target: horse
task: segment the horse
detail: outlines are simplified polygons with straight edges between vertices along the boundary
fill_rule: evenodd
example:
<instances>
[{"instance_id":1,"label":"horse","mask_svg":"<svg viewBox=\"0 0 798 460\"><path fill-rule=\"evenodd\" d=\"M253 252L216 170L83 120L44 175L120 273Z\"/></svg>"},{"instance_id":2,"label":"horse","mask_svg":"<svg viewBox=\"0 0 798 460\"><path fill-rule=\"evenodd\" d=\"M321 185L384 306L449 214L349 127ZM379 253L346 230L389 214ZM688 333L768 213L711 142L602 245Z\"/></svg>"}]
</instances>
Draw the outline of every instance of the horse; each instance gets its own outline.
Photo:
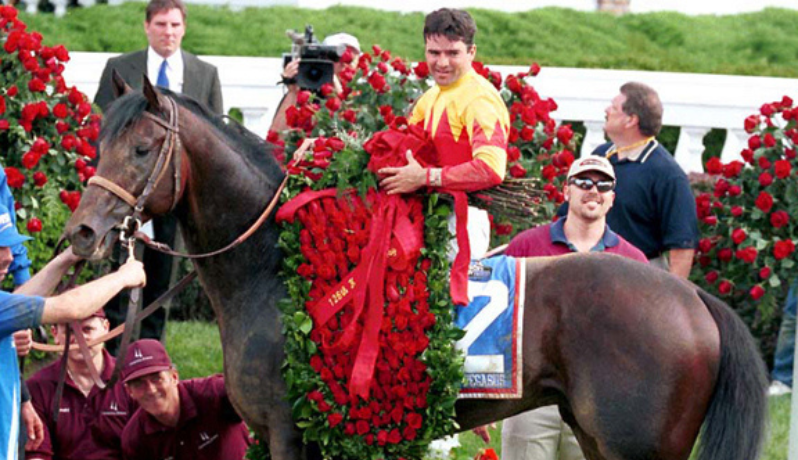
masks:
<instances>
[{"instance_id":1,"label":"horse","mask_svg":"<svg viewBox=\"0 0 798 460\"><path fill-rule=\"evenodd\" d=\"M728 306L691 283L654 268L616 256L592 254L526 259L522 398L501 400L467 399L456 402L456 421L464 431L545 405L557 405L565 421L572 427L588 460L687 459L701 432L700 460L753 460L759 456L767 414L766 369L747 327ZM100 157L96 174L120 188L88 186L65 231L76 253L91 260L107 257L120 232L119 225L138 204L144 217L172 212L177 217L189 253L198 254L222 247L250 228L278 190L285 173L271 154L272 146L236 124L229 124L188 98L154 87L145 79L142 91L132 91L117 77L115 87L120 96L110 108L101 131ZM230 399L246 423L267 442L274 460L318 459L319 449L303 445L301 430L294 424L281 371L284 355L278 300L287 295L278 274L282 255L276 245L279 232L271 216L247 240L229 251L193 262L217 317L223 349L226 385ZM150 192L142 204L134 200L146 191ZM175 151L164 159L165 144ZM149 187L155 174L161 180Z\"/></svg>"}]
</instances>

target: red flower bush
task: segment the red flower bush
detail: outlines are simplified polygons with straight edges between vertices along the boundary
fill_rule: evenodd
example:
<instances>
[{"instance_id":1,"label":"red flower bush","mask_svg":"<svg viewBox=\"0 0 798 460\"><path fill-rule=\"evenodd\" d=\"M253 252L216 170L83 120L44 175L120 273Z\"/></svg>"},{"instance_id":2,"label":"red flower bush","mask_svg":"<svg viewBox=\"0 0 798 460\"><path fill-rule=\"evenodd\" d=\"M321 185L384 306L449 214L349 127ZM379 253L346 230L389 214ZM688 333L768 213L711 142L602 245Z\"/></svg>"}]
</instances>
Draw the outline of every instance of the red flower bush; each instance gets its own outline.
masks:
<instances>
[{"instance_id":1,"label":"red flower bush","mask_svg":"<svg viewBox=\"0 0 798 460\"><path fill-rule=\"evenodd\" d=\"M0 6L0 70L0 152L8 183L19 206L17 213L20 223L27 222L25 227L29 233L38 233L36 245L52 247L69 215L69 210L76 207L84 181L93 173L93 169L80 170L77 166L79 161L90 160L96 156L93 144L99 133L99 116L92 114L88 98L74 87L69 87L63 78L64 64L69 61L69 54L63 45L45 46L41 34L27 31L26 25L18 18L14 6ZM43 264L53 254L48 253L31 253L35 267Z\"/></svg>"},{"instance_id":2,"label":"red flower bush","mask_svg":"<svg viewBox=\"0 0 798 460\"><path fill-rule=\"evenodd\" d=\"M717 158L707 160L706 171L716 176L712 194L702 192L696 200L703 239L699 243L697 258L698 263L692 274L693 280L708 290L720 295L733 304L748 300L754 301L766 317L773 313L777 303L783 300L787 282L795 278L795 240L798 236L798 227L790 216L798 214L798 202L793 198L797 189L794 171L796 167L795 145L798 140L798 109L786 95L783 100L763 105L759 114L751 115L744 120L744 128L749 134L748 147L740 153L746 163L735 161L725 165ZM717 284L718 274L726 278Z\"/></svg>"}]
</instances>

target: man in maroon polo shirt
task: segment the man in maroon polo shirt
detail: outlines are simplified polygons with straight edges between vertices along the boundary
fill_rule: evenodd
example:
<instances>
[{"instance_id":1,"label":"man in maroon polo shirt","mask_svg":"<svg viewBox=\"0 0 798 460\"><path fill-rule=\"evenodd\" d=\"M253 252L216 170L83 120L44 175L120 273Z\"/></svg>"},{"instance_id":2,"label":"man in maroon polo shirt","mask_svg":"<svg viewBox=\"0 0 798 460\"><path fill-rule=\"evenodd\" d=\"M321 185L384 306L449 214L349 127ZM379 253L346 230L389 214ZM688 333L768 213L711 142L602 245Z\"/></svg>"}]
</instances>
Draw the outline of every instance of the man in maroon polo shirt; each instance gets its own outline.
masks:
<instances>
[{"instance_id":1,"label":"man in maroon polo shirt","mask_svg":"<svg viewBox=\"0 0 798 460\"><path fill-rule=\"evenodd\" d=\"M102 391L95 385L83 356L79 350L70 350L67 361L67 375L57 423L52 419L54 396L59 379L60 363L56 362L38 372L27 382L34 407L43 419L45 426L44 440L38 448L26 451L26 458L30 460L40 459L47 460L108 460L121 459L121 434L127 421L138 406L128 396L122 381ZM81 332L88 342L109 332L109 324L102 309L80 323ZM110 379L116 360L104 349L104 344L100 343L90 348L92 362L104 381ZM58 325L51 328L56 344L64 344L66 337L66 325Z\"/></svg>"},{"instance_id":2,"label":"man in maroon polo shirt","mask_svg":"<svg viewBox=\"0 0 798 460\"><path fill-rule=\"evenodd\" d=\"M163 345L157 340L144 339L131 344L125 357L123 376L126 388L131 398L139 404L139 408L130 419L122 434L123 459L131 460L242 460L250 443L248 429L232 406L226 392L222 375L204 378L181 381Z\"/></svg>"},{"instance_id":3,"label":"man in maroon polo shirt","mask_svg":"<svg viewBox=\"0 0 798 460\"><path fill-rule=\"evenodd\" d=\"M610 229L606 222L606 216L614 202L615 174L611 164L605 157L589 156L576 160L569 170L564 191L565 197L569 204L567 216L553 223L526 230L515 237L505 251L505 255L521 257L549 256L573 253L602 252L612 253L648 264L648 260L642 252ZM562 419L557 406L545 406L504 420L502 431L502 458L513 460L583 460L584 456L572 430Z\"/></svg>"}]
</instances>

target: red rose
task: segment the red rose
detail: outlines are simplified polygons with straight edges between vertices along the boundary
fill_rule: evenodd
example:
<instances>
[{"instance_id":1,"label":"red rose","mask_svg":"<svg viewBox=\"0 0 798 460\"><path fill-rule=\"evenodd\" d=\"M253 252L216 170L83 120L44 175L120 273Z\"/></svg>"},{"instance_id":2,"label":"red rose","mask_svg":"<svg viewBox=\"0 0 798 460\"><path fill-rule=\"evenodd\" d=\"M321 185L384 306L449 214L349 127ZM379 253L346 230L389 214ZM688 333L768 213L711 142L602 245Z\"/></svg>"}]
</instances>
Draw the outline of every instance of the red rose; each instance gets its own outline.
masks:
<instances>
[{"instance_id":1,"label":"red rose","mask_svg":"<svg viewBox=\"0 0 798 460\"><path fill-rule=\"evenodd\" d=\"M519 148L515 146L509 146L507 150L507 162L512 163L520 159L521 154Z\"/></svg>"},{"instance_id":2,"label":"red rose","mask_svg":"<svg viewBox=\"0 0 798 460\"><path fill-rule=\"evenodd\" d=\"M712 248L714 246L711 240L707 238L703 238L699 241L698 248L699 246L699 251L703 253L708 253Z\"/></svg>"},{"instance_id":3,"label":"red rose","mask_svg":"<svg viewBox=\"0 0 798 460\"><path fill-rule=\"evenodd\" d=\"M348 109L341 113L341 118L351 123L355 123L356 121L356 112L350 109Z\"/></svg>"},{"instance_id":4,"label":"red rose","mask_svg":"<svg viewBox=\"0 0 798 460\"><path fill-rule=\"evenodd\" d=\"M749 294L750 295L752 299L757 300L761 298L765 293L765 290L760 285L756 285L750 289Z\"/></svg>"},{"instance_id":5,"label":"red rose","mask_svg":"<svg viewBox=\"0 0 798 460\"><path fill-rule=\"evenodd\" d=\"M766 279L770 277L771 271L770 267L767 267L767 266L760 269L759 274L760 279Z\"/></svg>"},{"instance_id":6,"label":"red rose","mask_svg":"<svg viewBox=\"0 0 798 460\"><path fill-rule=\"evenodd\" d=\"M372 87L376 91L379 93L383 93L387 91L386 85L386 81L383 75L377 72L372 72L368 77L368 82Z\"/></svg>"},{"instance_id":7,"label":"red rose","mask_svg":"<svg viewBox=\"0 0 798 460\"><path fill-rule=\"evenodd\" d=\"M723 166L723 173L724 177L729 178L733 178L738 176L742 170L744 165L741 161L734 160Z\"/></svg>"},{"instance_id":8,"label":"red rose","mask_svg":"<svg viewBox=\"0 0 798 460\"><path fill-rule=\"evenodd\" d=\"M789 161L785 160L777 160L774 164L774 172L776 176L781 179L787 178L791 172L791 165Z\"/></svg>"},{"instance_id":9,"label":"red rose","mask_svg":"<svg viewBox=\"0 0 798 460\"><path fill-rule=\"evenodd\" d=\"M733 216L736 217L740 217L743 213L743 208L740 206L733 206L730 211Z\"/></svg>"},{"instance_id":10,"label":"red rose","mask_svg":"<svg viewBox=\"0 0 798 460\"><path fill-rule=\"evenodd\" d=\"M766 133L763 138L763 142L766 148L771 148L775 146L776 145L776 141L774 137L771 133Z\"/></svg>"},{"instance_id":11,"label":"red rose","mask_svg":"<svg viewBox=\"0 0 798 460\"><path fill-rule=\"evenodd\" d=\"M429 68L427 63L425 62L419 62L414 68L413 70L416 75L419 79L426 79L429 75Z\"/></svg>"},{"instance_id":12,"label":"red rose","mask_svg":"<svg viewBox=\"0 0 798 460\"><path fill-rule=\"evenodd\" d=\"M343 141L337 137L331 137L326 140L325 145L327 148L333 152L337 152L342 150L345 146Z\"/></svg>"},{"instance_id":13,"label":"red rose","mask_svg":"<svg viewBox=\"0 0 798 460\"><path fill-rule=\"evenodd\" d=\"M5 97L4 99L1 95L0 97L0 115L2 115L6 110L6 104Z\"/></svg>"},{"instance_id":14,"label":"red rose","mask_svg":"<svg viewBox=\"0 0 798 460\"><path fill-rule=\"evenodd\" d=\"M335 87L330 83L326 83L321 86L320 91L322 95L322 96L326 97L334 93L335 91Z\"/></svg>"},{"instance_id":15,"label":"red rose","mask_svg":"<svg viewBox=\"0 0 798 460\"><path fill-rule=\"evenodd\" d=\"M753 247L748 247L737 250L734 255L739 259L747 263L752 263L757 259L758 251Z\"/></svg>"},{"instance_id":16,"label":"red rose","mask_svg":"<svg viewBox=\"0 0 798 460\"><path fill-rule=\"evenodd\" d=\"M28 89L32 92L41 92L45 91L46 87L45 83L40 79L35 77L29 81L28 85Z\"/></svg>"},{"instance_id":17,"label":"red rose","mask_svg":"<svg viewBox=\"0 0 798 460\"><path fill-rule=\"evenodd\" d=\"M766 103L768 104L763 104L760 109L760 113L764 116L769 117L774 114L776 110L775 109L774 105L772 104Z\"/></svg>"},{"instance_id":18,"label":"red rose","mask_svg":"<svg viewBox=\"0 0 798 460\"><path fill-rule=\"evenodd\" d=\"M718 272L713 270L709 272L705 275L705 279L708 284L713 284L718 280L719 276Z\"/></svg>"},{"instance_id":19,"label":"red rose","mask_svg":"<svg viewBox=\"0 0 798 460\"><path fill-rule=\"evenodd\" d=\"M495 451L491 448L487 448L479 451L473 460L499 460L499 458Z\"/></svg>"},{"instance_id":20,"label":"red rose","mask_svg":"<svg viewBox=\"0 0 798 460\"><path fill-rule=\"evenodd\" d=\"M13 97L17 95L18 93L18 87L15 84L8 88L7 93L7 94L9 97Z\"/></svg>"},{"instance_id":21,"label":"red rose","mask_svg":"<svg viewBox=\"0 0 798 460\"><path fill-rule=\"evenodd\" d=\"M746 233L743 229L738 228L733 230L732 235L732 239L734 243L739 245L741 243L747 238L747 234Z\"/></svg>"},{"instance_id":22,"label":"red rose","mask_svg":"<svg viewBox=\"0 0 798 460\"><path fill-rule=\"evenodd\" d=\"M766 170L770 168L772 164L771 163L766 157L763 156L758 159L758 164L761 169Z\"/></svg>"},{"instance_id":23,"label":"red rose","mask_svg":"<svg viewBox=\"0 0 798 460\"><path fill-rule=\"evenodd\" d=\"M48 179L45 173L41 171L37 171L33 176L34 185L40 187L41 187L47 183Z\"/></svg>"},{"instance_id":24,"label":"red rose","mask_svg":"<svg viewBox=\"0 0 798 460\"><path fill-rule=\"evenodd\" d=\"M330 112L335 112L339 110L341 106L341 100L337 97L333 97L328 99L327 100L325 104L325 105Z\"/></svg>"},{"instance_id":25,"label":"red rose","mask_svg":"<svg viewBox=\"0 0 798 460\"><path fill-rule=\"evenodd\" d=\"M795 244L790 240L781 240L783 241L778 241L774 244L773 251L774 256L777 260L781 260L786 258L790 256L795 250Z\"/></svg>"},{"instance_id":26,"label":"red rose","mask_svg":"<svg viewBox=\"0 0 798 460\"><path fill-rule=\"evenodd\" d=\"M770 216L770 221L771 225L775 228L781 228L789 223L789 215L787 212L779 210L774 212Z\"/></svg>"},{"instance_id":27,"label":"red rose","mask_svg":"<svg viewBox=\"0 0 798 460\"><path fill-rule=\"evenodd\" d=\"M716 157L712 157L707 161L706 166L706 170L708 174L715 175L723 173L723 165L720 159Z\"/></svg>"},{"instance_id":28,"label":"red rose","mask_svg":"<svg viewBox=\"0 0 798 460\"><path fill-rule=\"evenodd\" d=\"M537 62L533 62L530 67L529 72L529 74L533 76L537 76L540 72L541 68Z\"/></svg>"},{"instance_id":29,"label":"red rose","mask_svg":"<svg viewBox=\"0 0 798 460\"><path fill-rule=\"evenodd\" d=\"M343 420L343 415L339 413L335 412L336 413L329 414L327 418L329 425L331 428L336 426L342 422Z\"/></svg>"},{"instance_id":30,"label":"red rose","mask_svg":"<svg viewBox=\"0 0 798 460\"><path fill-rule=\"evenodd\" d=\"M557 137L560 142L564 144L568 144L572 139L574 134L572 129L570 125L563 125L558 128L557 133Z\"/></svg>"},{"instance_id":31,"label":"red rose","mask_svg":"<svg viewBox=\"0 0 798 460\"><path fill-rule=\"evenodd\" d=\"M519 163L515 163L510 167L509 172L512 177L517 178L522 178L526 176L527 172L527 170Z\"/></svg>"},{"instance_id":32,"label":"red rose","mask_svg":"<svg viewBox=\"0 0 798 460\"><path fill-rule=\"evenodd\" d=\"M753 160L754 156L753 151L750 149L746 148L741 151L741 156L744 160L745 161L750 164L753 164Z\"/></svg>"},{"instance_id":33,"label":"red rose","mask_svg":"<svg viewBox=\"0 0 798 460\"><path fill-rule=\"evenodd\" d=\"M751 115L745 119L744 124L745 131L750 134L754 132L758 127L760 123L760 119L758 115Z\"/></svg>"},{"instance_id":34,"label":"red rose","mask_svg":"<svg viewBox=\"0 0 798 460\"><path fill-rule=\"evenodd\" d=\"M702 221L707 225L712 226L717 225L718 221L717 217L713 215L710 215L705 217Z\"/></svg>"},{"instance_id":35,"label":"red rose","mask_svg":"<svg viewBox=\"0 0 798 460\"><path fill-rule=\"evenodd\" d=\"M68 107L63 103L58 103L53 109L53 114L58 118L63 119L67 117L68 115Z\"/></svg>"},{"instance_id":36,"label":"red rose","mask_svg":"<svg viewBox=\"0 0 798 460\"><path fill-rule=\"evenodd\" d=\"M727 280L722 280L724 281L721 281L718 287L718 292L721 294L727 294L731 292L733 287L732 283Z\"/></svg>"},{"instance_id":37,"label":"red rose","mask_svg":"<svg viewBox=\"0 0 798 460\"><path fill-rule=\"evenodd\" d=\"M368 422L364 420L358 420L356 423L356 428L357 434L362 436L370 431L370 426Z\"/></svg>"},{"instance_id":38,"label":"red rose","mask_svg":"<svg viewBox=\"0 0 798 460\"><path fill-rule=\"evenodd\" d=\"M28 151L22 156L21 163L24 168L29 169L33 169L38 163L40 159L40 155L32 151Z\"/></svg>"},{"instance_id":39,"label":"red rose","mask_svg":"<svg viewBox=\"0 0 798 460\"><path fill-rule=\"evenodd\" d=\"M761 147L762 144L761 139L759 135L752 135L748 140L748 145L751 150L756 150Z\"/></svg>"},{"instance_id":40,"label":"red rose","mask_svg":"<svg viewBox=\"0 0 798 460\"><path fill-rule=\"evenodd\" d=\"M0 131L5 131L9 129L10 128L10 124L8 120L4 119L0 119Z\"/></svg>"},{"instance_id":41,"label":"red rose","mask_svg":"<svg viewBox=\"0 0 798 460\"><path fill-rule=\"evenodd\" d=\"M755 205L761 210L766 213L770 211L773 205L773 199L771 195L763 190L759 195L755 201Z\"/></svg>"},{"instance_id":42,"label":"red rose","mask_svg":"<svg viewBox=\"0 0 798 460\"><path fill-rule=\"evenodd\" d=\"M301 106L306 104L309 100L311 96L310 92L306 90L302 90L297 94L296 105L297 105Z\"/></svg>"},{"instance_id":43,"label":"red rose","mask_svg":"<svg viewBox=\"0 0 798 460\"><path fill-rule=\"evenodd\" d=\"M733 251L729 248L723 248L718 251L717 254L718 259L723 262L728 262L732 259L733 255Z\"/></svg>"},{"instance_id":44,"label":"red rose","mask_svg":"<svg viewBox=\"0 0 798 460\"><path fill-rule=\"evenodd\" d=\"M738 196L742 194L742 190L741 186L737 185L731 185L728 190L728 195L732 197L734 197Z\"/></svg>"},{"instance_id":45,"label":"red rose","mask_svg":"<svg viewBox=\"0 0 798 460\"><path fill-rule=\"evenodd\" d=\"M402 441L402 437L401 434L397 428L395 428L389 432L387 439L388 443L394 444L398 444Z\"/></svg>"},{"instance_id":46,"label":"red rose","mask_svg":"<svg viewBox=\"0 0 798 460\"><path fill-rule=\"evenodd\" d=\"M773 178L771 174L767 172L762 172L764 173L761 173L758 179L759 183L762 187L766 187L772 184L773 180Z\"/></svg>"},{"instance_id":47,"label":"red rose","mask_svg":"<svg viewBox=\"0 0 798 460\"><path fill-rule=\"evenodd\" d=\"M27 229L29 233L37 233L41 231L42 229L42 224L41 220L35 217L33 217L28 221L27 225Z\"/></svg>"}]
</instances>

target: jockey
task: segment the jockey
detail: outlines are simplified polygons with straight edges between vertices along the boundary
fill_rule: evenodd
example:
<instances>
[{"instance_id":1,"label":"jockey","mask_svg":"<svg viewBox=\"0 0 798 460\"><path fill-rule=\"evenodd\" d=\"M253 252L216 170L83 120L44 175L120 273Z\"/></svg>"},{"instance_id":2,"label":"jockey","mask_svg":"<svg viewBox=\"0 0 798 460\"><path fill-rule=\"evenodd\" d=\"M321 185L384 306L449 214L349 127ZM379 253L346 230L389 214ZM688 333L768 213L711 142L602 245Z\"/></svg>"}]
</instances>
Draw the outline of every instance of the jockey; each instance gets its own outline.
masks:
<instances>
[{"instance_id":1,"label":"jockey","mask_svg":"<svg viewBox=\"0 0 798 460\"><path fill-rule=\"evenodd\" d=\"M409 193L426 186L449 190L469 192L496 186L504 180L507 161L507 142L509 127L509 115L501 97L493 85L474 71L472 65L476 51L474 40L477 25L466 11L444 8L431 13L426 17L424 31L426 60L436 85L420 98L413 110L409 123L422 125L433 141L437 150L438 164L425 169L408 153L408 165L398 168L382 168L379 172L383 177L379 185L390 194ZM486 211L469 207L467 220L472 259L481 257L487 251L490 240L490 223ZM450 219L450 230L454 229L455 220Z\"/></svg>"}]
</instances>

